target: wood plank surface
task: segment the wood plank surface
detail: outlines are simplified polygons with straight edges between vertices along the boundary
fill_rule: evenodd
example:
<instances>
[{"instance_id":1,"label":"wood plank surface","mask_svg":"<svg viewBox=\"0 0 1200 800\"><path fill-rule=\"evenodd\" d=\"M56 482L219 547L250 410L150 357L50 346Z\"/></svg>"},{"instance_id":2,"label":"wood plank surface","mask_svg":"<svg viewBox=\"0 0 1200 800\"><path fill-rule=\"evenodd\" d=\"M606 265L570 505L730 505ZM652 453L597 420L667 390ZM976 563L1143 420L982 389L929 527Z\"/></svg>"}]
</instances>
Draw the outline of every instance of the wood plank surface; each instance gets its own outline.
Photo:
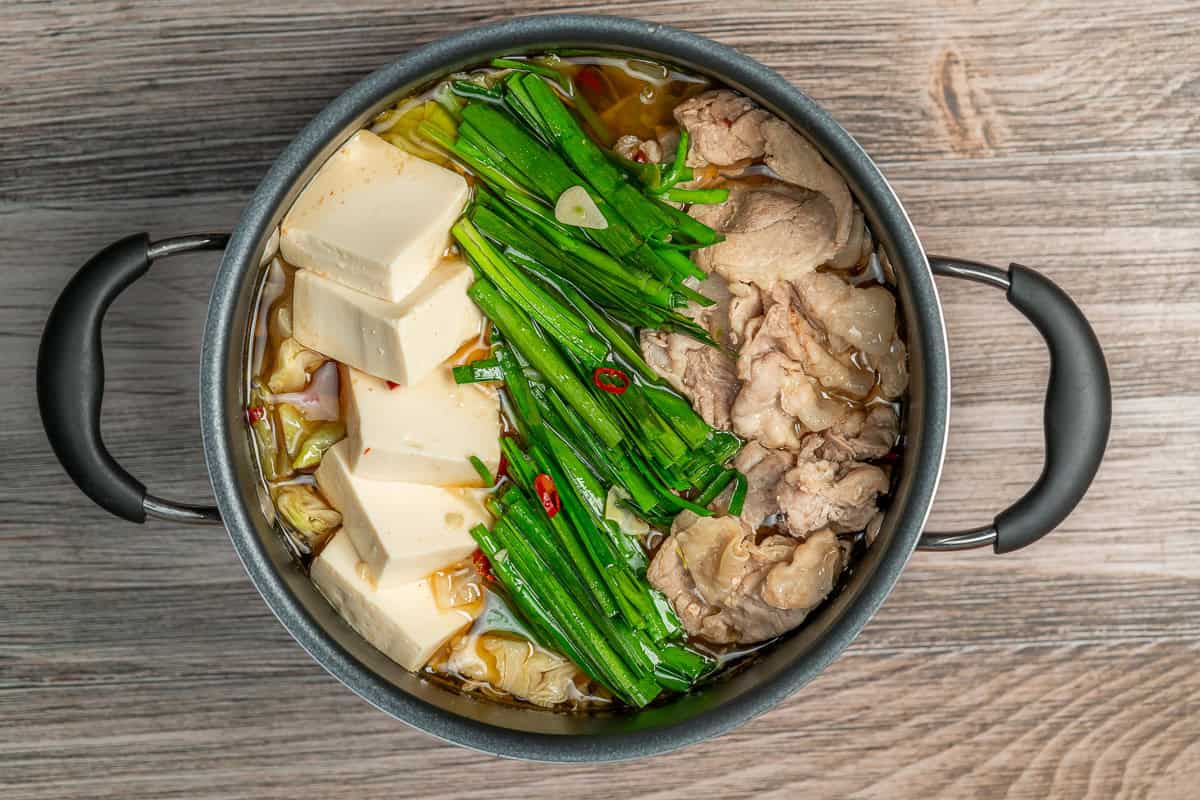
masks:
<instances>
[{"instance_id":1,"label":"wood plank surface","mask_svg":"<svg viewBox=\"0 0 1200 800\"><path fill-rule=\"evenodd\" d=\"M918 554L886 605L841 660L785 705L726 736L665 757L619 765L558 767L502 761L441 744L372 710L310 661L260 602L221 530L121 523L96 510L73 488L47 450L31 387L38 335L54 295L80 263L113 238L144 229L157 236L230 227L273 156L311 115L357 78L417 45L475 23L536 11L589 11L599 6L562 2L245 3L226 0L146 3L52 1L0 5L0 444L5 474L0 499L0 798L302 797L695 798L1195 798L1200 784L1200 114L1200 6L1184 0L1000 2L608 2L603 10L675 24L737 47L777 69L829 108L882 164L931 251L1040 268L1070 291L1093 322L1108 355L1116 400L1110 453L1088 498L1056 534L1020 554ZM196 422L196 362L214 259L195 257L165 265L118 300L104 330L109 379L104 431L115 454L158 494L200 500L208 493ZM941 282L952 348L954 404L950 454L932 525L975 525L1018 496L1039 471L1045 358L1039 339L994 291Z\"/></svg>"}]
</instances>

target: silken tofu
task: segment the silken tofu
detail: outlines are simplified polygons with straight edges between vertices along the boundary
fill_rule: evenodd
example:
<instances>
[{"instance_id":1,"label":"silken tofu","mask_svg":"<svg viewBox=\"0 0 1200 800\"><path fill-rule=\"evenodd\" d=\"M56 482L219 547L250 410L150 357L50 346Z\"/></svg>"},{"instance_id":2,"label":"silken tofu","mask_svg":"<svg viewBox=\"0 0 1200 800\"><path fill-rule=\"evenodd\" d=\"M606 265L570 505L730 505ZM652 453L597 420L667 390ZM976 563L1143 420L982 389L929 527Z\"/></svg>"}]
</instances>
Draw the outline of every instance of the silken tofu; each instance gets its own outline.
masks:
<instances>
[{"instance_id":1,"label":"silken tofu","mask_svg":"<svg viewBox=\"0 0 1200 800\"><path fill-rule=\"evenodd\" d=\"M447 565L468 557L477 547L468 530L475 525L488 522L489 517L483 505L484 489L451 488L404 482L371 480L352 474L347 456L351 442L344 440L327 450L316 472L317 483L326 499L342 514L344 531L349 537L365 565L367 576L383 588L418 580Z\"/></svg>"},{"instance_id":2,"label":"silken tofu","mask_svg":"<svg viewBox=\"0 0 1200 800\"><path fill-rule=\"evenodd\" d=\"M444 485L478 485L480 479L468 460L473 454L481 459L494 474L499 464L500 405L497 390L485 384L455 384L450 366L440 366L416 386L390 388L385 382L351 369L344 387L349 458L354 475L365 478Z\"/></svg>"},{"instance_id":3,"label":"silken tofu","mask_svg":"<svg viewBox=\"0 0 1200 800\"><path fill-rule=\"evenodd\" d=\"M317 587L348 624L372 645L405 668L415 671L423 667L438 649L472 621L470 615L461 610L444 611L437 606L429 581L424 579L386 587L376 587L359 569L359 556L344 527L327 544L312 564L310 575Z\"/></svg>"},{"instance_id":4,"label":"silken tofu","mask_svg":"<svg viewBox=\"0 0 1200 800\"><path fill-rule=\"evenodd\" d=\"M411 155L367 131L360 131L334 152L301 193L281 224L280 247L284 259L293 265L310 269L345 286L396 303L407 297L437 265L449 242L449 229L461 213L469 193L462 175Z\"/></svg>"},{"instance_id":5,"label":"silken tofu","mask_svg":"<svg viewBox=\"0 0 1200 800\"><path fill-rule=\"evenodd\" d=\"M419 382L469 340L479 335L483 316L465 293L474 279L471 270L462 259L446 259L401 303L391 303L352 289L307 270L296 272L293 297L293 336L303 345L364 372L406 386Z\"/></svg>"}]
</instances>

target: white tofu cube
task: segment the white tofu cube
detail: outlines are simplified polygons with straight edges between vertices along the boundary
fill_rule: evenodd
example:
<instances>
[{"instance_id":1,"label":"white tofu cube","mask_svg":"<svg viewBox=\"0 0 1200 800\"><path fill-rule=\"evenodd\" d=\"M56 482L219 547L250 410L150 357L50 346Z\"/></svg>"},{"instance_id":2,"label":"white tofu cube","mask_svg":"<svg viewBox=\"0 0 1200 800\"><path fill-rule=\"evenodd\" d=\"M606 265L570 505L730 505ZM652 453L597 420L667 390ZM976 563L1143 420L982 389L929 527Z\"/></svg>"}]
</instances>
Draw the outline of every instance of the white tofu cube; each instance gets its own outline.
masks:
<instances>
[{"instance_id":1,"label":"white tofu cube","mask_svg":"<svg viewBox=\"0 0 1200 800\"><path fill-rule=\"evenodd\" d=\"M320 591L348 624L372 645L405 668L414 671L421 669L444 644L473 620L464 610L443 611L437 606L428 579L378 589L361 573L359 557L344 528L329 541L311 566L311 578Z\"/></svg>"},{"instance_id":2,"label":"white tofu cube","mask_svg":"<svg viewBox=\"0 0 1200 800\"><path fill-rule=\"evenodd\" d=\"M450 367L443 364L417 385L391 388L384 382L353 369L343 383L350 462L354 475L365 478L443 485L480 485L480 479L467 458L475 454L494 474L499 465L500 404L497 390L485 384L456 385Z\"/></svg>"},{"instance_id":3,"label":"white tofu cube","mask_svg":"<svg viewBox=\"0 0 1200 800\"><path fill-rule=\"evenodd\" d=\"M364 563L367 576L381 588L407 583L427 576L435 570L468 557L477 547L468 530L475 525L488 522L489 516L483 505L484 490L440 487L414 483L371 480L352 474L348 460L349 441L343 440L326 452L316 473L316 480L325 498L343 515L343 530L349 537Z\"/></svg>"},{"instance_id":4,"label":"white tofu cube","mask_svg":"<svg viewBox=\"0 0 1200 800\"><path fill-rule=\"evenodd\" d=\"M449 243L449 229L462 212L469 191L463 176L400 150L369 131L359 131L332 155L302 191L281 224L280 249L284 259L295 266L307 268L351 288L394 302L402 301L437 265Z\"/></svg>"},{"instance_id":5,"label":"white tofu cube","mask_svg":"<svg viewBox=\"0 0 1200 800\"><path fill-rule=\"evenodd\" d=\"M465 293L474 279L469 267L461 259L446 259L401 303L391 303L354 290L305 269L295 275L292 316L294 337L307 347L367 373L405 386L418 383L466 342L480 333L483 315Z\"/></svg>"}]
</instances>

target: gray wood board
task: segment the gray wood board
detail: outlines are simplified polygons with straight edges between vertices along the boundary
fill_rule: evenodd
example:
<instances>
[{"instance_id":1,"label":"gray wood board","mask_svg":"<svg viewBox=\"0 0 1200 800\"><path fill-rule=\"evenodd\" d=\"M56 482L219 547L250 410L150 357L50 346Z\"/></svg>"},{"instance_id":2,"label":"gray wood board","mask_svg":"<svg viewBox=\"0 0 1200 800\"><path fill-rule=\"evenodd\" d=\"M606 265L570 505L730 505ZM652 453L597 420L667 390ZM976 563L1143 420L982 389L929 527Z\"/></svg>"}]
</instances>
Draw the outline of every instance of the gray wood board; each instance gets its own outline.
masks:
<instances>
[{"instance_id":1,"label":"gray wood board","mask_svg":"<svg viewBox=\"0 0 1200 800\"><path fill-rule=\"evenodd\" d=\"M790 702L730 735L660 759L613 766L549 767L501 761L440 744L374 711L326 675L294 644L256 596L221 530L122 523L93 508L69 483L47 450L31 387L38 335L57 290L90 254L116 237L145 229L155 236L229 228L273 156L312 114L351 82L416 45L477 22L541 10L593 10L587 4L503 2L284 4L24 2L0 7L0 436L7 478L0 492L0 792L5 798L395 796L591 797L826 797L1188 798L1200 783L1200 302L1199 14L1194 2L1040 2L608 3L605 10L679 25L738 47L782 72L831 110L883 165L931 251L1037 267L1065 286L1094 322L1112 368L1116 410L1109 456L1083 505L1054 536L1019 554L917 554L894 595L845 656ZM104 330L109 379L104 429L113 452L158 494L200 501L209 493L197 434L196 364L214 258L196 257L165 263L118 300ZM974 525L1019 495L1040 469L1043 345L996 292L942 281L951 345L955 399L950 451L932 525Z\"/></svg>"}]
</instances>

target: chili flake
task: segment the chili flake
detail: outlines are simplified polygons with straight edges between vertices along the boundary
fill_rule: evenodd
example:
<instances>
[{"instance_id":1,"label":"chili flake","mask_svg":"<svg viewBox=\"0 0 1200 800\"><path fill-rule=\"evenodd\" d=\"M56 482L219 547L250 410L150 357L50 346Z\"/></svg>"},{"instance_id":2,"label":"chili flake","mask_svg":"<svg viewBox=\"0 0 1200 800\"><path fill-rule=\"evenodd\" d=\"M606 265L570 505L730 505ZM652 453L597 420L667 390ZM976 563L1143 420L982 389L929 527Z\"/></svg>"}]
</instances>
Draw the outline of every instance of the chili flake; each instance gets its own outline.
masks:
<instances>
[{"instance_id":1,"label":"chili flake","mask_svg":"<svg viewBox=\"0 0 1200 800\"><path fill-rule=\"evenodd\" d=\"M550 476L544 473L540 473L534 478L533 489L548 517L552 518L561 510L561 501L553 480Z\"/></svg>"},{"instance_id":2,"label":"chili flake","mask_svg":"<svg viewBox=\"0 0 1200 800\"><path fill-rule=\"evenodd\" d=\"M490 563L485 554L480 549L476 549L472 555L472 561L476 570L485 581L490 582L495 580Z\"/></svg>"}]
</instances>

